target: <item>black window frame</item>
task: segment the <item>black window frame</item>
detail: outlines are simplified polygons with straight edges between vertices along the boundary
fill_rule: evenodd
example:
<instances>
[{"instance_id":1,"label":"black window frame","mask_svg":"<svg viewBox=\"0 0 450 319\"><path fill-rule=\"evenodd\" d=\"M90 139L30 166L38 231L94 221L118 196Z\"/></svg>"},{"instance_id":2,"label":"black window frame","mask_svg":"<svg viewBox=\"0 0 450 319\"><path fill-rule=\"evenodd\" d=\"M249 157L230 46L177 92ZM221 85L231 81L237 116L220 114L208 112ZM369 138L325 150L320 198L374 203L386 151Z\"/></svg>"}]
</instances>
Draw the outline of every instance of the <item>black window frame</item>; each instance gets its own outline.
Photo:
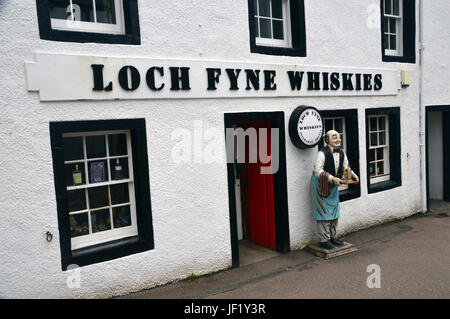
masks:
<instances>
[{"instance_id":1,"label":"black window frame","mask_svg":"<svg viewBox=\"0 0 450 319\"><path fill-rule=\"evenodd\" d=\"M144 119L125 119L121 120L103 120L85 121L49 122L56 199L62 270L65 271L70 264L81 266L102 262L154 249L154 245L150 197L148 159L147 150L146 128ZM130 130L134 173L133 177L134 181L138 235L74 250L71 249L70 223L69 219L67 194L64 173L64 154L62 133L73 132L105 131L107 130Z\"/></svg>"},{"instance_id":2,"label":"black window frame","mask_svg":"<svg viewBox=\"0 0 450 319\"><path fill-rule=\"evenodd\" d=\"M257 45L255 37L255 9L253 4L253 0L248 0L249 31L250 37L250 49L251 53L255 53L271 55L278 55L302 57L306 57L306 37L305 14L304 0L290 0L291 30L291 37L292 47L288 48Z\"/></svg>"},{"instance_id":3,"label":"black window frame","mask_svg":"<svg viewBox=\"0 0 450 319\"><path fill-rule=\"evenodd\" d=\"M320 111L322 118L337 117L344 117L345 121L347 152L346 154L349 161L349 165L356 174L360 177L360 163L359 142L358 113L357 109L345 109L343 110L324 110ZM361 197L361 188L360 183L356 184L349 184L346 190L339 191L339 198L341 202ZM324 138L322 138L318 145L319 150L325 146ZM354 146L356 147L349 147Z\"/></svg>"},{"instance_id":4,"label":"black window frame","mask_svg":"<svg viewBox=\"0 0 450 319\"><path fill-rule=\"evenodd\" d=\"M104 33L69 31L52 29L51 24L48 2L48 0L36 0L36 4L38 19L40 39L44 40L85 43L89 42L96 43L118 44L141 45L138 8L137 0L123 0L125 34L102 34Z\"/></svg>"},{"instance_id":5,"label":"black window frame","mask_svg":"<svg viewBox=\"0 0 450 319\"><path fill-rule=\"evenodd\" d=\"M367 172L366 170L368 192L369 194L387 190L402 186L401 167L401 138L400 107L387 107L385 108L366 109L365 119L366 123L366 164ZM369 160L369 147L370 143L369 136L369 115L387 115L389 120L389 155L390 175L390 179L386 181L374 183L370 183Z\"/></svg>"},{"instance_id":6,"label":"black window frame","mask_svg":"<svg viewBox=\"0 0 450 319\"><path fill-rule=\"evenodd\" d=\"M403 2L403 7L402 18L403 26L402 31L403 45L403 53L401 56L389 55L385 54L384 27L383 19L384 17L384 0L380 0L381 32L381 39L382 61L387 62L416 63L416 9L415 0L399 0Z\"/></svg>"}]
</instances>

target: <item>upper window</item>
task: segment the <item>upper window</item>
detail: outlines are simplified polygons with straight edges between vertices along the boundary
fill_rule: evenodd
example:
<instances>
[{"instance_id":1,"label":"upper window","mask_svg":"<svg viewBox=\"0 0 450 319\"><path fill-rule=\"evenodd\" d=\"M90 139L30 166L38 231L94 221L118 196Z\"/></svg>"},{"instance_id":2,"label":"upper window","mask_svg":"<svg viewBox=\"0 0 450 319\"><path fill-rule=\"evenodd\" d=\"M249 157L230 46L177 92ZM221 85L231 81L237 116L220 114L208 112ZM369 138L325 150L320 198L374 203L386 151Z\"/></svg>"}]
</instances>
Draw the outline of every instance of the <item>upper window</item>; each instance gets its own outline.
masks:
<instances>
[{"instance_id":1,"label":"upper window","mask_svg":"<svg viewBox=\"0 0 450 319\"><path fill-rule=\"evenodd\" d=\"M367 155L368 191L368 193L372 193L401 186L401 165L400 161L401 147L400 143L401 139L400 128L400 110L397 106L392 108L366 109Z\"/></svg>"},{"instance_id":2,"label":"upper window","mask_svg":"<svg viewBox=\"0 0 450 319\"><path fill-rule=\"evenodd\" d=\"M123 20L123 2L120 0L48 0L52 29L59 30L65 30L82 32L83 31L101 33L124 34L125 30Z\"/></svg>"},{"instance_id":3,"label":"upper window","mask_svg":"<svg viewBox=\"0 0 450 319\"><path fill-rule=\"evenodd\" d=\"M401 39L402 39L402 1L398 0L384 0L383 24L384 42L384 49L386 55L395 55L400 56L402 53L402 47L403 47Z\"/></svg>"},{"instance_id":4,"label":"upper window","mask_svg":"<svg viewBox=\"0 0 450 319\"><path fill-rule=\"evenodd\" d=\"M153 240L149 188L147 150L145 134L145 122L141 120L114 120L110 121L56 122L50 124L55 186L58 214L58 219L63 271L71 264L84 265L108 260L151 249L153 248Z\"/></svg>"},{"instance_id":5,"label":"upper window","mask_svg":"<svg viewBox=\"0 0 450 319\"><path fill-rule=\"evenodd\" d=\"M290 47L291 45L289 28L290 24L289 17L289 0L254 0L254 7L256 8L255 17L255 36L257 45L262 45L284 47Z\"/></svg>"},{"instance_id":6,"label":"upper window","mask_svg":"<svg viewBox=\"0 0 450 319\"><path fill-rule=\"evenodd\" d=\"M416 33L415 12L415 0L381 0L381 11L382 25L381 29L382 35L382 49L383 61L388 62L402 62L415 63L415 37Z\"/></svg>"},{"instance_id":7,"label":"upper window","mask_svg":"<svg viewBox=\"0 0 450 319\"><path fill-rule=\"evenodd\" d=\"M136 0L37 0L37 4L40 33L41 39L61 41L84 42L117 43L128 44L140 44L139 25Z\"/></svg>"},{"instance_id":8,"label":"upper window","mask_svg":"<svg viewBox=\"0 0 450 319\"><path fill-rule=\"evenodd\" d=\"M249 20L251 52L258 53L278 55L299 56L306 56L306 43L304 13L304 0L249 0Z\"/></svg>"}]
</instances>

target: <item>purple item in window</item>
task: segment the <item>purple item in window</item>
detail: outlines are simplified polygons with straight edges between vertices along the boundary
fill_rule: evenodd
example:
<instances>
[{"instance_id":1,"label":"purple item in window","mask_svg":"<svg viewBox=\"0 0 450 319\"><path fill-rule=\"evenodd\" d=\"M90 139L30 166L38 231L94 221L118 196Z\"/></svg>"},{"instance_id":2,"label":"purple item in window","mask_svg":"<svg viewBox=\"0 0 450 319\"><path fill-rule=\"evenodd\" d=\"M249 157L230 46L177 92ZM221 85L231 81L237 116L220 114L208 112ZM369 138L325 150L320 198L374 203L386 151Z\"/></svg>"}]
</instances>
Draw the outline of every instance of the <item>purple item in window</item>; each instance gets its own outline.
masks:
<instances>
[{"instance_id":1,"label":"purple item in window","mask_svg":"<svg viewBox=\"0 0 450 319\"><path fill-rule=\"evenodd\" d=\"M105 180L105 162L101 161L97 162L94 162L90 163L90 182L93 183L104 182Z\"/></svg>"}]
</instances>

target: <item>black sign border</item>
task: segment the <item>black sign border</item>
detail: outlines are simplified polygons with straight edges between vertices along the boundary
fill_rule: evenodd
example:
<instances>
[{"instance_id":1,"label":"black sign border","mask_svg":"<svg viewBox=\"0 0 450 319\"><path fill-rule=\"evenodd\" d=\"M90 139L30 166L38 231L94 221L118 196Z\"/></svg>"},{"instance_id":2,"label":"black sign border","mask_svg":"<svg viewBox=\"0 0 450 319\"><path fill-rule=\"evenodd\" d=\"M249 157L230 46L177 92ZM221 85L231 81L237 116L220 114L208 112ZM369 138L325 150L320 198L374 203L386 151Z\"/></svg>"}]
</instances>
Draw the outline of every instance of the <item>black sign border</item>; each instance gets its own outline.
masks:
<instances>
[{"instance_id":1,"label":"black sign border","mask_svg":"<svg viewBox=\"0 0 450 319\"><path fill-rule=\"evenodd\" d=\"M319 114L320 114L322 122L322 134L320 135L324 135L323 134L324 127L323 118L320 112L316 108L311 106L301 105L296 108L292 113L289 120L289 135L292 142L295 146L301 149L306 149L315 147L320 141L320 138L316 143L312 145L308 145L304 143L301 139L298 134L297 127L300 116L306 109L310 109L314 110Z\"/></svg>"}]
</instances>

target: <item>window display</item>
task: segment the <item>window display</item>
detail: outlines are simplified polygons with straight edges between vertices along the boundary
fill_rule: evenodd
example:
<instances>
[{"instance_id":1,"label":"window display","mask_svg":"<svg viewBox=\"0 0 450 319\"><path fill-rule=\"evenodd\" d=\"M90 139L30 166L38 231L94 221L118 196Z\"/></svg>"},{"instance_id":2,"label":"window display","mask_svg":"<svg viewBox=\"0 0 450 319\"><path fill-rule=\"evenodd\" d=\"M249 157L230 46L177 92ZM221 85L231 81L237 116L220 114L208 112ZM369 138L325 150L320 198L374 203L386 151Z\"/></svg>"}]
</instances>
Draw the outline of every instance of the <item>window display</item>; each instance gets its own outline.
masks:
<instances>
[{"instance_id":1,"label":"window display","mask_svg":"<svg viewBox=\"0 0 450 319\"><path fill-rule=\"evenodd\" d=\"M137 233L133 182L130 178L132 170L131 163L131 145L129 131L108 131L106 132L70 133L63 135L67 196L72 244L72 248L79 248L102 242L112 238L136 235Z\"/></svg>"}]
</instances>

